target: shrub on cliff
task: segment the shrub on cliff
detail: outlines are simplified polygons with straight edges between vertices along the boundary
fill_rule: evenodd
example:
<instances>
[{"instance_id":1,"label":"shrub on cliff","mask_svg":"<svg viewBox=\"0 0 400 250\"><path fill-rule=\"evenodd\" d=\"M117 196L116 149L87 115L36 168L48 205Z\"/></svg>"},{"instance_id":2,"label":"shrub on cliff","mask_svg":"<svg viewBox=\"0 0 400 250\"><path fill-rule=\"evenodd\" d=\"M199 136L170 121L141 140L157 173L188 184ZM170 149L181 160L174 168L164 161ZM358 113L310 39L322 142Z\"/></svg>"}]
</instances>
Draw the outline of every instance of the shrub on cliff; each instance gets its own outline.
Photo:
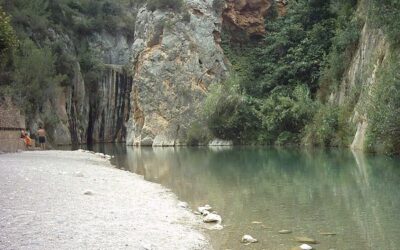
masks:
<instances>
[{"instance_id":1,"label":"shrub on cliff","mask_svg":"<svg viewBox=\"0 0 400 250\"><path fill-rule=\"evenodd\" d=\"M54 89L54 87L60 84L63 80L65 76L58 75L55 69L55 62L56 58L49 46L44 46L41 48L35 45L33 41L29 39L25 39L21 43L14 57L14 63L15 69L13 73L14 82L13 95L17 99L28 115L34 115L37 109L41 110L41 107L48 98Z\"/></svg>"},{"instance_id":2,"label":"shrub on cliff","mask_svg":"<svg viewBox=\"0 0 400 250\"><path fill-rule=\"evenodd\" d=\"M369 121L367 132L367 138L366 142L368 150L373 151L381 152L389 154L400 154L400 73L398 70L400 66L400 51L392 48L392 53L381 71L377 74L377 84L373 86L367 108L367 114Z\"/></svg>"}]
</instances>

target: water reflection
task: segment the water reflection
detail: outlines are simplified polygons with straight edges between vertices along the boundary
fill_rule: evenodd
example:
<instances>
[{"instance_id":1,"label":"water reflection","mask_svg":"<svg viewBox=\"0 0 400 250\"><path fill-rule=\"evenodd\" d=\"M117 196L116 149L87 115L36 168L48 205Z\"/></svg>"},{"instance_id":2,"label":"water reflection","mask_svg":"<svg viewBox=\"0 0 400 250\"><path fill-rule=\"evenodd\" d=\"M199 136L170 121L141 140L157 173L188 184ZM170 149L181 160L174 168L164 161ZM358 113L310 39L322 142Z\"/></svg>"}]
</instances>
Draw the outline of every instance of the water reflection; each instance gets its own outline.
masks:
<instances>
[{"instance_id":1,"label":"water reflection","mask_svg":"<svg viewBox=\"0 0 400 250\"><path fill-rule=\"evenodd\" d=\"M376 156L367 156L358 152L334 150L320 150L304 151L292 149L287 150L267 148L246 147L215 150L204 148L137 148L109 146L103 152L116 155L115 164L142 175L147 180L160 183L174 191L180 199L188 202L193 208L207 203L215 207L224 219L225 229L221 231L212 231L210 235L216 249L289 249L298 244L292 240L296 236L306 236L316 238L319 242L318 249L399 249L400 243L400 197L397 193L400 189L400 168L399 159ZM242 234L250 234L261 242L250 246L244 246L239 243ZM294 234L280 235L276 232L282 229L290 229ZM335 232L336 236L322 236L319 232ZM251 221L261 221L263 224L252 224Z\"/></svg>"}]
</instances>

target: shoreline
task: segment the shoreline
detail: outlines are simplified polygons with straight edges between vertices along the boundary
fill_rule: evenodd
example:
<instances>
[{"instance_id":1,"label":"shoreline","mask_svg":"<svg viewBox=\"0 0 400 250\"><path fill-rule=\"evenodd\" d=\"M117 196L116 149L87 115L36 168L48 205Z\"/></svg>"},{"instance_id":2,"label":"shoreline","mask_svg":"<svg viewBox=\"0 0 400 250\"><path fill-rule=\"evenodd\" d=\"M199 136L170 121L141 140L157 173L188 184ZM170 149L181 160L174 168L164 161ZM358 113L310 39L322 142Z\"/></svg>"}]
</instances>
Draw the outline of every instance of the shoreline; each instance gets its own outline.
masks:
<instances>
[{"instance_id":1,"label":"shoreline","mask_svg":"<svg viewBox=\"0 0 400 250\"><path fill-rule=\"evenodd\" d=\"M208 239L201 230L201 222L191 211L178 206L179 201L176 195L160 185L146 181L139 175L115 168L109 161L97 155L76 151L25 151L27 152L0 155L0 249L19 249L23 248L36 249L70 249L74 248L97 249L212 249Z\"/></svg>"}]
</instances>

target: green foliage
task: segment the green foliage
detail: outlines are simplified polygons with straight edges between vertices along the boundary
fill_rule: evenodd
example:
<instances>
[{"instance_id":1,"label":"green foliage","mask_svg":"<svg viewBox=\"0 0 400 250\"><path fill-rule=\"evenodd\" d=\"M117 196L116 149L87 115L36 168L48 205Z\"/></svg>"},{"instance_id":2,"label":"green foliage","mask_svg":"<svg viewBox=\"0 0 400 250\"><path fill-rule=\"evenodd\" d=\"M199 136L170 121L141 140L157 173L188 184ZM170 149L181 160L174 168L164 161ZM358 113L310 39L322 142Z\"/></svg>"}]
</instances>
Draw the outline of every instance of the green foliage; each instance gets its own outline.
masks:
<instances>
[{"instance_id":1,"label":"green foliage","mask_svg":"<svg viewBox=\"0 0 400 250\"><path fill-rule=\"evenodd\" d=\"M33 113L38 109L40 109L42 105L57 85L63 80L64 76L58 75L55 70L55 56L52 52L50 46L45 46L42 48L37 47L30 38L21 42L20 47L14 56L15 70L13 73L14 79L14 95L26 112L28 116Z\"/></svg>"},{"instance_id":2,"label":"green foliage","mask_svg":"<svg viewBox=\"0 0 400 250\"><path fill-rule=\"evenodd\" d=\"M298 85L292 90L286 87L275 88L268 98L265 99L261 107L262 117L262 131L260 139L265 143L271 144L274 143L280 144L285 143L299 143L299 134L303 128L312 117L315 109L313 100L311 98L309 89L304 85Z\"/></svg>"},{"instance_id":3,"label":"green foliage","mask_svg":"<svg viewBox=\"0 0 400 250\"><path fill-rule=\"evenodd\" d=\"M182 10L183 4L183 0L147 0L147 8L152 11L154 11L158 9L163 10L172 9L170 10L176 11L178 12Z\"/></svg>"},{"instance_id":4,"label":"green foliage","mask_svg":"<svg viewBox=\"0 0 400 250\"><path fill-rule=\"evenodd\" d=\"M200 122L193 122L187 132L187 145L193 146L200 145L204 145L208 143L210 139L210 132L205 124L201 124Z\"/></svg>"},{"instance_id":5,"label":"green foliage","mask_svg":"<svg viewBox=\"0 0 400 250\"><path fill-rule=\"evenodd\" d=\"M210 87L210 92L206 100L204 113L204 117L206 117L208 127L214 136L223 139L233 140L237 142L244 143L252 140L256 134L255 132L260 125L259 115L255 107L254 100L248 96L242 95L239 91L239 86L240 78L234 75L222 84L215 84Z\"/></svg>"},{"instance_id":6,"label":"green foliage","mask_svg":"<svg viewBox=\"0 0 400 250\"><path fill-rule=\"evenodd\" d=\"M262 96L271 91L276 87L283 86L292 86L298 84L307 85L313 93L317 90L320 73L320 69L326 55L331 45L331 40L333 33L334 16L330 11L330 5L329 1L319 0L305 1L289 1L288 10L285 16L266 22L266 27L268 34L265 38L264 45L257 48L257 59L254 63L254 68L252 74L258 83L255 90L252 86L246 90L249 94Z\"/></svg>"},{"instance_id":7,"label":"green foliage","mask_svg":"<svg viewBox=\"0 0 400 250\"><path fill-rule=\"evenodd\" d=\"M10 18L2 9L0 5L0 58L7 51L11 50L11 49L16 47L17 43L17 39L15 33L15 32L10 23Z\"/></svg>"},{"instance_id":8,"label":"green foliage","mask_svg":"<svg viewBox=\"0 0 400 250\"><path fill-rule=\"evenodd\" d=\"M337 106L328 104L326 105L321 104L317 112L314 116L311 123L307 124L304 130L303 144L309 145L326 146L336 146L336 134L339 126L338 119L339 109Z\"/></svg>"},{"instance_id":9,"label":"green foliage","mask_svg":"<svg viewBox=\"0 0 400 250\"><path fill-rule=\"evenodd\" d=\"M400 0L369 0L369 17L373 24L380 28L383 28L387 37L391 40L393 44L397 44L400 40L400 29L399 31L400 23Z\"/></svg>"},{"instance_id":10,"label":"green foliage","mask_svg":"<svg viewBox=\"0 0 400 250\"><path fill-rule=\"evenodd\" d=\"M345 70L347 70L350 64L358 45L360 31L361 29L361 23L354 15L357 1L336 1L332 6L332 10L337 16L335 24L335 35L332 40L332 44L330 52L326 59L319 82L319 97L324 100L333 91L337 89L343 77Z\"/></svg>"},{"instance_id":11,"label":"green foliage","mask_svg":"<svg viewBox=\"0 0 400 250\"><path fill-rule=\"evenodd\" d=\"M400 74L399 70L400 64L400 55L399 51L392 51L391 55L381 71L378 73L377 80L378 84L374 85L371 92L371 98L367 107L367 114L369 122L367 134L367 148L371 151L383 152L389 154L400 154Z\"/></svg>"}]
</instances>

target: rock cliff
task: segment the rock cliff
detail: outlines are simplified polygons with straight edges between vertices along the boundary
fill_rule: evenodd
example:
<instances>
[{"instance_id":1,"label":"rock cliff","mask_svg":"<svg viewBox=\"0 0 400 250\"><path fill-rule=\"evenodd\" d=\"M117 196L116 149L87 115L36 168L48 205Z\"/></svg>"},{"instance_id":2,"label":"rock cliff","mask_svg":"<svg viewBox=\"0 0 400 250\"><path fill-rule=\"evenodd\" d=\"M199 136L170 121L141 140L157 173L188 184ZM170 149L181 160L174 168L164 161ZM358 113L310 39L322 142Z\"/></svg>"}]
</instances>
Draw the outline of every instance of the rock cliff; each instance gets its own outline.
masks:
<instances>
[{"instance_id":1,"label":"rock cliff","mask_svg":"<svg viewBox=\"0 0 400 250\"><path fill-rule=\"evenodd\" d=\"M74 61L72 76L69 83L65 86L58 86L43 105L41 112L35 114L28 125L33 131L37 130L40 124L46 124L47 131L52 144L57 145L79 144L99 142L104 142L125 141L126 133L125 123L128 119L130 105L129 104L129 94L131 90L132 79L124 68L129 63L131 43L126 37L121 34L117 35L111 35L108 33L94 33L90 38L90 46L100 57L104 65L104 69L99 81L93 84L86 83L78 60ZM63 35L53 32L51 39L61 44L63 52L70 55L74 58L78 57L74 43L68 35Z\"/></svg>"},{"instance_id":2,"label":"rock cliff","mask_svg":"<svg viewBox=\"0 0 400 250\"><path fill-rule=\"evenodd\" d=\"M180 13L169 11L149 11L144 7L139 9L135 29L135 39L132 49L132 64L133 80L131 96L131 110L128 125L127 145L134 145L173 146L185 144L186 132L190 125L198 116L196 112L201 107L210 84L220 82L227 75L227 67L223 52L219 44L219 40L222 19L212 6L213 0L186 0L184 9Z\"/></svg>"},{"instance_id":3,"label":"rock cliff","mask_svg":"<svg viewBox=\"0 0 400 250\"><path fill-rule=\"evenodd\" d=\"M274 3L274 0L227 0L227 5L223 12L224 26L232 33L237 34L231 39L241 40L245 40L249 38L262 36L266 33L265 28L265 18L268 12ZM280 6L284 1L277 1L277 4Z\"/></svg>"},{"instance_id":4,"label":"rock cliff","mask_svg":"<svg viewBox=\"0 0 400 250\"><path fill-rule=\"evenodd\" d=\"M370 99L371 88L379 84L376 78L376 73L383 68L386 57L389 53L389 44L383 33L380 29L372 27L367 20L365 20L362 29L357 50L355 53L350 66L344 76L338 92L332 94L330 100L339 105L343 105L352 98L354 98L356 103L350 122L354 126L356 131L351 146L352 149L363 150L365 149L365 142L368 125L368 120L366 108ZM359 6L358 14L365 17L365 2ZM355 97L354 97L354 93L360 93Z\"/></svg>"}]
</instances>

